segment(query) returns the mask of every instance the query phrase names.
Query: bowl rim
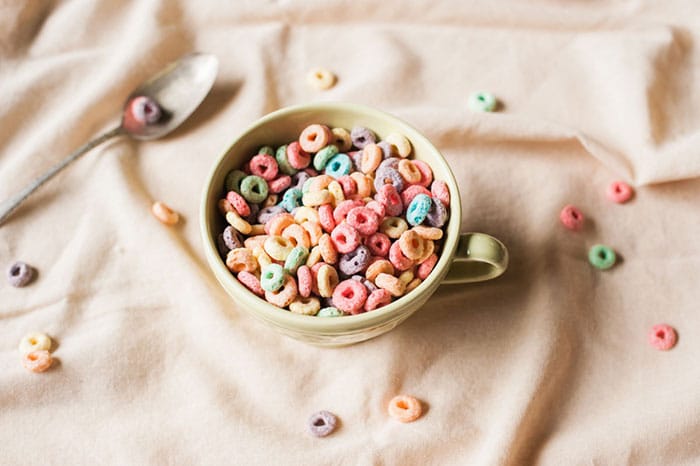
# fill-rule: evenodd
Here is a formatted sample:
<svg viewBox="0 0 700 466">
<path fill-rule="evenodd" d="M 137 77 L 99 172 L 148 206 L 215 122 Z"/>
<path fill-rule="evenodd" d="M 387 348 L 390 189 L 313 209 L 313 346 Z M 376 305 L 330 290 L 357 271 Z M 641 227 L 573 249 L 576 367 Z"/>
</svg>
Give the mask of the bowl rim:
<svg viewBox="0 0 700 466">
<path fill-rule="evenodd" d="M 447 175 L 443 180 L 447 183 L 451 193 L 450 212 L 443 249 L 432 274 L 410 293 L 410 299 L 418 300 L 420 296 L 427 292 L 433 293 L 439 284 L 436 280 L 444 278 L 457 248 L 461 229 L 461 200 L 458 186 L 453 171 L 440 151 L 418 130 L 401 119 L 389 113 L 372 107 L 353 103 L 328 101 L 324 102 L 287 106 L 269 113 L 258 119 L 237 135 L 213 164 L 209 171 L 201 194 L 199 222 L 201 235 L 208 265 L 223 288 L 230 295 L 232 290 L 236 290 L 236 296 L 231 297 L 236 304 L 243 306 L 245 310 L 277 325 L 312 334 L 327 333 L 337 334 L 346 333 L 379 325 L 403 315 L 402 309 L 411 306 L 406 295 L 376 310 L 359 314 L 334 318 L 323 318 L 297 314 L 280 309 L 254 294 L 238 281 L 225 265 L 218 252 L 213 233 L 209 228 L 210 221 L 208 199 L 214 188 L 213 179 L 235 146 L 252 132 L 274 120 L 305 112 L 352 112 L 387 121 L 392 128 L 404 135 L 411 141 L 418 141 L 436 155 L 436 161 Z"/>
</svg>

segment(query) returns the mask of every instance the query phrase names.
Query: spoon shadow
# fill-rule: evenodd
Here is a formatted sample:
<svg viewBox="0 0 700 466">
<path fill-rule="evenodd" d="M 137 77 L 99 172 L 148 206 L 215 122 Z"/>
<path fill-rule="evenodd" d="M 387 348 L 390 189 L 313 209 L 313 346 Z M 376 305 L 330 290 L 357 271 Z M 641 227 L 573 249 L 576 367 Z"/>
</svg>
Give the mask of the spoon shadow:
<svg viewBox="0 0 700 466">
<path fill-rule="evenodd" d="M 228 83 L 217 83 L 211 90 L 194 113 L 190 117 L 171 133 L 164 138 L 177 138 L 195 130 L 212 119 L 227 106 L 227 104 L 235 98 L 241 87 L 241 82 L 230 82 Z"/>
</svg>

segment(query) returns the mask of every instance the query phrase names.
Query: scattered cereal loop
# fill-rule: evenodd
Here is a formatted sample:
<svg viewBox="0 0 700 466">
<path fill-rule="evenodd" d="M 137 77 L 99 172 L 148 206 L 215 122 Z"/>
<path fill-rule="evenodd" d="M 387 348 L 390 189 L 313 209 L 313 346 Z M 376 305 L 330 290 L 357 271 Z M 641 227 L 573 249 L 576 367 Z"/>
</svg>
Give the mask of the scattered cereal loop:
<svg viewBox="0 0 700 466">
<path fill-rule="evenodd" d="M 178 223 L 179 219 L 179 214 L 173 210 L 163 202 L 157 201 L 152 206 L 151 210 L 153 215 L 162 223 L 169 226 L 172 226 Z"/>
<path fill-rule="evenodd" d="M 314 68 L 308 72 L 307 76 L 307 80 L 310 85 L 320 90 L 325 90 L 329 89 L 335 85 L 336 81 L 336 76 L 330 71 L 324 68 Z"/>
<path fill-rule="evenodd" d="M 677 333 L 675 329 L 669 325 L 665 324 L 657 324 L 651 328 L 648 334 L 648 338 L 649 344 L 657 350 L 666 351 L 671 349 L 676 345 L 677 339 Z"/>
<path fill-rule="evenodd" d="M 311 434 L 319 438 L 324 437 L 332 433 L 336 429 L 337 423 L 337 418 L 333 413 L 323 410 L 312 415 L 308 421 L 308 427 Z"/>
<path fill-rule="evenodd" d="M 406 423 L 412 422 L 418 419 L 422 414 L 422 407 L 421 402 L 414 397 L 407 395 L 398 395 L 389 402 L 388 408 L 388 412 L 391 417 L 401 422 Z"/>
<path fill-rule="evenodd" d="M 13 264 L 7 271 L 7 279 L 9 284 L 14 287 L 23 287 L 28 285 L 33 279 L 35 275 L 35 270 L 31 266 L 24 262 L 18 261 Z"/>
<path fill-rule="evenodd" d="M 625 203 L 630 200 L 633 195 L 633 190 L 631 186 L 626 183 L 622 181 L 615 181 L 609 185 L 606 191 L 606 195 L 609 200 L 616 203 Z"/>
</svg>

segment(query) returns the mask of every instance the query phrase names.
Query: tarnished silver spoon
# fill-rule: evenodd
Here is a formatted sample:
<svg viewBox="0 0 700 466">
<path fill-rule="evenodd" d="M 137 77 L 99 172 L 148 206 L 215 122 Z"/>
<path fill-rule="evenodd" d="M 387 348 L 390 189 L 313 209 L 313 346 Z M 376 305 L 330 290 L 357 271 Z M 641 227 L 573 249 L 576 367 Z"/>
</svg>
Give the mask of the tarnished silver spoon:
<svg viewBox="0 0 700 466">
<path fill-rule="evenodd" d="M 93 139 L 76 150 L 33 181 L 20 192 L 0 204 L 0 224 L 37 189 L 86 152 L 115 136 L 126 135 L 138 140 L 147 140 L 159 138 L 172 131 L 188 118 L 204 99 L 212 87 L 218 71 L 218 60 L 214 55 L 194 53 L 185 56 L 167 66 L 156 75 L 136 88 L 129 96 L 125 104 L 120 125 Z M 135 110 L 135 104 L 142 104 Z"/>
</svg>

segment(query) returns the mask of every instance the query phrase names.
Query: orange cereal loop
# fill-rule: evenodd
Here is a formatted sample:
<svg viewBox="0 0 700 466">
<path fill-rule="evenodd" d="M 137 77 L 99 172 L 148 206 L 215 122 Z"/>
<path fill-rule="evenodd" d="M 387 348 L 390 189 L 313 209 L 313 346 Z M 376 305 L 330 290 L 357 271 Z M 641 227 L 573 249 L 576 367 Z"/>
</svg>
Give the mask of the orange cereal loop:
<svg viewBox="0 0 700 466">
<path fill-rule="evenodd" d="M 391 399 L 388 406 L 388 412 L 391 417 L 401 422 L 406 423 L 412 422 L 418 419 L 422 414 L 422 407 L 421 402 L 414 397 L 407 395 L 399 395 Z"/>
<path fill-rule="evenodd" d="M 389 260 L 381 259 L 371 264 L 367 269 L 364 277 L 373 282 L 374 282 L 377 276 L 382 273 L 386 274 L 393 275 L 395 271 L 393 266 Z"/>
<path fill-rule="evenodd" d="M 425 261 L 426 260 L 434 253 L 435 249 L 435 244 L 432 240 L 422 239 L 424 246 L 424 253 L 418 258 L 416 262 L 419 264 Z"/>
<path fill-rule="evenodd" d="M 370 196 L 373 187 L 370 178 L 359 172 L 354 172 L 349 175 L 355 182 L 357 186 L 357 191 L 356 196 L 360 199 Z"/>
<path fill-rule="evenodd" d="M 316 246 L 311 249 L 308 259 L 307 257 L 306 266 L 311 267 L 320 262 L 322 258 L 320 247 L 321 246 Z"/>
<path fill-rule="evenodd" d="M 260 235 L 256 236 L 252 236 L 244 240 L 244 246 L 248 249 L 253 250 L 257 247 L 261 247 L 262 249 L 264 242 L 270 237 L 267 235 Z"/>
<path fill-rule="evenodd" d="M 235 229 L 241 233 L 247 235 L 251 233 L 252 228 L 250 224 L 245 220 L 234 210 L 227 213 L 226 218 L 227 222 Z"/>
<path fill-rule="evenodd" d="M 360 169 L 363 173 L 367 174 L 371 173 L 375 171 L 382 161 L 383 157 L 383 153 L 381 148 L 375 144 L 371 143 L 365 146 L 362 150 L 360 162 Z"/>
<path fill-rule="evenodd" d="M 226 265 L 228 269 L 235 273 L 243 271 L 252 273 L 256 271 L 258 267 L 258 262 L 253 254 L 252 250 L 245 248 L 237 248 L 232 250 L 227 254 L 226 261 Z"/>
<path fill-rule="evenodd" d="M 316 191 L 320 191 L 327 188 L 330 184 L 335 179 L 329 175 L 324 174 L 314 177 L 310 183 L 309 187 L 309 191 L 315 192 Z"/>
<path fill-rule="evenodd" d="M 225 216 L 227 212 L 229 212 L 235 210 L 233 206 L 227 199 L 223 198 L 218 201 L 218 207 L 221 214 Z"/>
<path fill-rule="evenodd" d="M 319 250 L 324 262 L 328 264 L 335 264 L 338 259 L 338 254 L 336 249 L 333 243 L 330 235 L 326 233 L 322 235 L 319 239 Z"/>
<path fill-rule="evenodd" d="M 163 203 L 158 201 L 153 204 L 151 210 L 153 215 L 162 223 L 166 225 L 171 226 L 175 225 L 179 220 L 179 214 Z"/>
<path fill-rule="evenodd" d="M 411 160 L 403 159 L 398 164 L 398 170 L 400 174 L 406 182 L 411 183 L 418 183 L 421 181 L 422 175 L 420 171 L 416 166 Z"/>
<path fill-rule="evenodd" d="M 376 277 L 374 281 L 375 285 L 380 288 L 384 289 L 390 292 L 394 297 L 398 297 L 402 296 L 405 292 L 406 284 L 398 279 L 397 277 L 384 273 L 379 273 Z"/>
<path fill-rule="evenodd" d="M 316 221 L 306 221 L 301 224 L 302 228 L 308 233 L 311 245 L 311 246 L 315 246 L 319 243 L 320 238 L 324 233 L 320 224 Z"/>
<path fill-rule="evenodd" d="M 399 241 L 399 246 L 403 255 L 412 260 L 417 260 L 425 254 L 425 242 L 414 230 L 408 230 L 401 234 Z"/>
<path fill-rule="evenodd" d="M 295 246 L 302 246 L 307 248 L 311 247 L 311 242 L 309 234 L 305 229 L 301 226 L 297 224 L 292 224 L 285 228 L 281 236 L 288 239 Z"/>
<path fill-rule="evenodd" d="M 418 235 L 425 239 L 434 240 L 440 240 L 443 236 L 443 231 L 441 228 L 425 226 L 426 225 L 417 225 L 412 228 Z"/>
<path fill-rule="evenodd" d="M 46 371 L 52 364 L 53 360 L 48 350 L 36 350 L 38 351 L 33 351 L 22 356 L 22 363 L 25 368 L 31 372 L 38 373 Z"/>
<path fill-rule="evenodd" d="M 291 214 L 286 213 L 277 215 L 270 220 L 266 225 L 267 233 L 272 236 L 281 236 L 282 230 L 283 232 L 285 228 L 294 223 L 294 218 Z"/>
<path fill-rule="evenodd" d="M 297 296 L 298 292 L 298 288 L 295 279 L 289 275 L 286 275 L 282 287 L 275 292 L 265 291 L 265 299 L 272 304 L 278 307 L 285 308 L 291 304 Z"/>
</svg>

